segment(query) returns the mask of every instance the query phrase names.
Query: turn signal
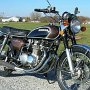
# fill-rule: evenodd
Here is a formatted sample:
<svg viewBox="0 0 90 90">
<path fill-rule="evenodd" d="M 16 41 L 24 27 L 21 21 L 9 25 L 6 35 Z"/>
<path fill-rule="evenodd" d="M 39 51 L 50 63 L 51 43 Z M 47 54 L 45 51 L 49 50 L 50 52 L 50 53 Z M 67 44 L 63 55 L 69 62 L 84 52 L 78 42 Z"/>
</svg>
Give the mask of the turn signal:
<svg viewBox="0 0 90 90">
<path fill-rule="evenodd" d="M 69 20 L 64 20 L 63 23 L 64 26 L 67 26 L 69 24 L 68 21 Z"/>
<path fill-rule="evenodd" d="M 64 31 L 62 30 L 58 32 L 60 33 L 58 34 L 63 35 L 64 33 Z"/>
<path fill-rule="evenodd" d="M 86 27 L 84 26 L 82 26 L 81 29 L 82 32 L 86 31 Z"/>
</svg>

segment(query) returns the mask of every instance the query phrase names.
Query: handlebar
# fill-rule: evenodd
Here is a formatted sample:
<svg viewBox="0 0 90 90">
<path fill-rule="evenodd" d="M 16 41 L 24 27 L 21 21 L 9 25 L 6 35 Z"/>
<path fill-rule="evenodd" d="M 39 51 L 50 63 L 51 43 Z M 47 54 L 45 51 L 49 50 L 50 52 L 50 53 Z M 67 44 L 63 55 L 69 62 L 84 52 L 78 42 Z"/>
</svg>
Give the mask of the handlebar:
<svg viewBox="0 0 90 90">
<path fill-rule="evenodd" d="M 43 9 L 35 9 L 33 10 L 37 12 L 50 13 L 59 13 L 59 12 L 55 10 L 55 6 L 54 8 L 51 8 L 47 9 L 49 8 Z"/>
<path fill-rule="evenodd" d="M 47 9 L 34 9 L 34 11 L 39 12 L 49 13 L 49 10 Z"/>
</svg>

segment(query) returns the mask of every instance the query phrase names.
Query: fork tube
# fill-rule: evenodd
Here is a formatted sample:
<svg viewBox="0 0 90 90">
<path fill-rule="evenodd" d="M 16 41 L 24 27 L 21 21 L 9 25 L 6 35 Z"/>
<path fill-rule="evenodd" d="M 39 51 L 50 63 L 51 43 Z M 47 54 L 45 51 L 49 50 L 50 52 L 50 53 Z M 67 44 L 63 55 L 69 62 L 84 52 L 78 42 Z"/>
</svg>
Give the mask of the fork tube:
<svg viewBox="0 0 90 90">
<path fill-rule="evenodd" d="M 70 70 L 72 74 L 74 74 L 74 70 L 73 65 L 71 58 L 71 56 L 70 52 L 68 48 L 66 48 L 66 53 L 67 57 Z"/>
<path fill-rule="evenodd" d="M 67 38 L 64 34 L 63 36 L 63 41 L 66 53 L 67 57 L 70 70 L 72 74 L 74 74 L 74 70 L 73 65 L 71 58 L 70 49 L 69 51 Z"/>
</svg>

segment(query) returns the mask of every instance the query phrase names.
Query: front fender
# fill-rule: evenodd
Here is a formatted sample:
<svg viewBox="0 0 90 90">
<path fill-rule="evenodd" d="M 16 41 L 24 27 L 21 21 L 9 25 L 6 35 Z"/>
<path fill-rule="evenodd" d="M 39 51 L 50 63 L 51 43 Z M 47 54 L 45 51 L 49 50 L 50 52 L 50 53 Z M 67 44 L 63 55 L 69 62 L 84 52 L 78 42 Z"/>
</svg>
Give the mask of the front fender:
<svg viewBox="0 0 90 90">
<path fill-rule="evenodd" d="M 85 51 L 85 55 L 86 55 L 90 56 L 90 50 L 90 46 L 86 45 L 78 44 L 74 45 L 72 45 L 70 49 L 72 51 L 73 50 L 74 51 L 78 49 L 81 49 L 84 53 Z M 62 56 L 67 53 L 66 52 L 65 49 L 59 56 L 59 58 L 57 62 L 58 65 L 58 61 L 60 64 Z M 89 55 L 88 55 L 88 54 L 89 54 Z"/>
<path fill-rule="evenodd" d="M 78 45 L 72 45 L 71 49 L 72 48 L 78 48 L 76 47 L 80 48 L 79 47 L 84 49 L 89 52 L 90 52 L 90 46 L 81 44 L 76 44 Z"/>
<path fill-rule="evenodd" d="M 85 55 L 88 55 L 90 57 L 90 46 L 87 45 L 77 44 L 77 45 L 74 45 L 70 48 L 75 51 L 76 49 L 81 49 L 83 53 L 84 52 Z M 88 54 L 89 54 L 89 55 Z"/>
</svg>

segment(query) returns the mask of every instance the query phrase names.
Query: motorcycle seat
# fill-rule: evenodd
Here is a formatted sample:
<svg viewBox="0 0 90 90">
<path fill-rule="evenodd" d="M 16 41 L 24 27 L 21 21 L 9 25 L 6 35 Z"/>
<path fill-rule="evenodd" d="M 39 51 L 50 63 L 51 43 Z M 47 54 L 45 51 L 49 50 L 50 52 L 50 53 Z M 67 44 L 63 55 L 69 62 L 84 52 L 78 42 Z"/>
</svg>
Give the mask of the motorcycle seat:
<svg viewBox="0 0 90 90">
<path fill-rule="evenodd" d="M 12 35 L 17 36 L 27 36 L 30 31 L 30 30 L 19 29 L 7 26 L 3 26 L 0 30 L 1 31 L 6 34 L 9 33 Z"/>
</svg>

